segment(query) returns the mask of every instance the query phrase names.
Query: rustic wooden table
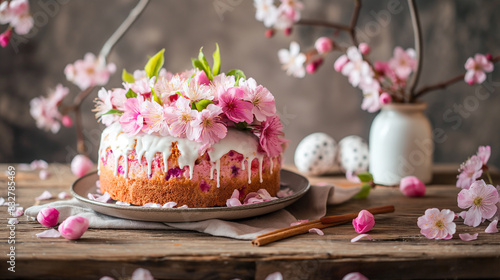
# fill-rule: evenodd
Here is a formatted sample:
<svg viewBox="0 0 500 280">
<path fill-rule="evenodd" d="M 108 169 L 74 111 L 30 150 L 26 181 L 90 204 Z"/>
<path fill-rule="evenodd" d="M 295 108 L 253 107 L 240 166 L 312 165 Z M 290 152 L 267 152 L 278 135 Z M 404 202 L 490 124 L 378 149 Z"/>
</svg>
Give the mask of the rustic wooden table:
<svg viewBox="0 0 500 280">
<path fill-rule="evenodd" d="M 435 207 L 459 211 L 456 200 L 458 189 L 453 186 L 456 171 L 445 172 L 441 169 L 436 174 L 425 198 L 409 198 L 404 196 L 395 188 L 377 187 L 366 200 L 354 200 L 328 209 L 328 215 L 342 214 L 375 206 L 395 204 L 396 213 L 377 216 L 375 228 L 369 233 L 374 239 L 351 243 L 350 239 L 357 235 L 350 224 L 324 229 L 325 235 L 307 234 L 294 237 L 262 247 L 252 247 L 250 241 L 244 241 L 212 236 L 195 232 L 176 230 L 103 230 L 89 229 L 81 240 L 73 241 L 61 239 L 38 239 L 35 234 L 46 229 L 35 221 L 27 221 L 23 216 L 15 229 L 15 273 L 8 272 L 9 235 L 12 234 L 6 225 L 7 207 L 0 208 L 0 218 L 2 222 L 0 229 L 0 278 L 45 279 L 98 279 L 106 274 L 118 279 L 129 276 L 137 267 L 147 268 L 158 279 L 263 279 L 270 273 L 280 271 L 286 279 L 340 279 L 349 272 L 361 272 L 370 279 L 385 279 L 500 278 L 500 234 L 484 234 L 485 224 L 473 229 L 457 221 L 457 233 L 453 239 L 445 241 L 429 240 L 420 234 L 416 221 L 427 208 Z M 48 180 L 40 180 L 37 172 L 16 172 L 16 201 L 26 208 L 34 204 L 34 198 L 47 189 L 53 194 L 67 190 L 75 178 L 66 165 L 52 164 L 50 168 L 52 175 Z M 9 165 L 0 163 L 0 196 L 7 197 L 7 179 L 4 173 Z M 310 182 L 338 182 L 343 180 L 341 176 L 313 177 Z M 458 233 L 476 233 L 480 234 L 476 241 L 465 242 L 458 239 Z"/>
</svg>

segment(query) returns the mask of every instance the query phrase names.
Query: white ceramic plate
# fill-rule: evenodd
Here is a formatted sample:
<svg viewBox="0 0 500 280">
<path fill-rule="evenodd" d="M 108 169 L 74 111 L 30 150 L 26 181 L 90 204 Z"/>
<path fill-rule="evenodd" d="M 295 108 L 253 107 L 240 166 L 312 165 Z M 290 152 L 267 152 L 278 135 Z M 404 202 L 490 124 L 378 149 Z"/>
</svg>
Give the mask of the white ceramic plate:
<svg viewBox="0 0 500 280">
<path fill-rule="evenodd" d="M 310 184 L 306 178 L 293 172 L 286 170 L 281 170 L 281 185 L 290 188 L 294 193 L 287 197 L 261 203 L 231 207 L 188 208 L 152 208 L 136 206 L 126 206 L 100 202 L 92 200 L 87 198 L 88 193 L 96 193 L 96 183 L 98 176 L 96 172 L 84 176 L 75 181 L 71 187 L 71 192 L 73 196 L 92 209 L 97 212 L 112 216 L 128 219 L 146 221 L 169 222 L 186 222 L 199 221 L 211 219 L 233 220 L 257 216 L 269 213 L 283 208 L 295 202 L 309 190 Z"/>
</svg>

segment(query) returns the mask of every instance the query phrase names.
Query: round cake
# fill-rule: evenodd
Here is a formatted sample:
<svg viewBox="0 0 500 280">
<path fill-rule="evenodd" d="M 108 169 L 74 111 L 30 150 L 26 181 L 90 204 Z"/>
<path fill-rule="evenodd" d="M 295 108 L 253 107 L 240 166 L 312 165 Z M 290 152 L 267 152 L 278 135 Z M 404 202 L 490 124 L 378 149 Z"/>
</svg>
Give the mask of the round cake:
<svg viewBox="0 0 500 280">
<path fill-rule="evenodd" d="M 150 59 L 144 71 L 137 71 L 132 75 L 124 71 L 124 88 L 109 90 L 101 89 L 96 104 L 97 117 L 107 126 L 102 133 L 98 165 L 101 193 L 108 193 L 112 199 L 136 205 L 151 203 L 163 205 L 174 202 L 177 206 L 202 207 L 225 206 L 227 201 L 236 194 L 241 202 L 250 193 L 264 190 L 275 197 L 280 187 L 280 170 L 284 141 L 281 123 L 277 115 L 273 96 L 268 90 L 250 78 L 246 79 L 240 70 L 232 71 L 235 75 L 220 73 L 209 68 L 195 69 L 173 75 L 160 68 L 163 63 L 163 50 Z"/>
</svg>

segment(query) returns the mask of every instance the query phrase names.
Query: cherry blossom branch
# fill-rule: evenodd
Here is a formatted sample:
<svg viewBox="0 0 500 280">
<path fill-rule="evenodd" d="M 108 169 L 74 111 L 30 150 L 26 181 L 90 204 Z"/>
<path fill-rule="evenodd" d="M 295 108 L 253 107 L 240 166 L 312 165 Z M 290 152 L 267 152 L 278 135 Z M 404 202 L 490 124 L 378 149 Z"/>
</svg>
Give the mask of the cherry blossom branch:
<svg viewBox="0 0 500 280">
<path fill-rule="evenodd" d="M 355 0 L 355 5 L 353 13 L 351 18 L 350 25 L 339 24 L 339 23 L 320 20 L 302 19 L 295 23 L 297 25 L 318 26 L 330 28 L 348 32 L 354 45 L 358 46 L 358 42 L 356 36 L 356 30 L 355 28 L 358 20 L 361 7 L 361 0 Z"/>
<path fill-rule="evenodd" d="M 431 91 L 442 89 L 444 89 L 450 85 L 460 81 L 464 81 L 465 73 L 464 73 L 449 79 L 449 80 L 446 81 L 424 87 L 419 90 L 413 95 L 412 96 L 412 101 L 416 100 L 416 99 L 425 94 Z M 495 63 L 496 62 L 500 61 L 500 55 L 491 59 L 491 62 Z"/>
<path fill-rule="evenodd" d="M 416 0 L 408 0 L 409 10 L 410 10 L 410 14 L 412 21 L 412 25 L 414 32 L 414 41 L 416 56 L 416 63 L 417 61 L 416 69 L 410 80 L 408 84 L 409 89 L 408 94 L 405 94 L 405 102 L 411 102 L 413 98 L 414 92 L 420 76 L 422 65 L 423 58 L 422 51 L 423 50 L 422 35 L 419 16 L 415 1 Z"/>
</svg>

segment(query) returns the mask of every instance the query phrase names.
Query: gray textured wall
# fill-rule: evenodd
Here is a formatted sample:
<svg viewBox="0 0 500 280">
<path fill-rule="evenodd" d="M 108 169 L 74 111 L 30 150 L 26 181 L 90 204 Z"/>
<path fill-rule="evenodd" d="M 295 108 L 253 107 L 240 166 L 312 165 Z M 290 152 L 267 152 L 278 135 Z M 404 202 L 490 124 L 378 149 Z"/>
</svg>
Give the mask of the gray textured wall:
<svg viewBox="0 0 500 280">
<path fill-rule="evenodd" d="M 278 111 L 290 115 L 285 124 L 285 132 L 291 143 L 286 155 L 288 162 L 292 162 L 294 149 L 300 140 L 310 133 L 320 131 L 328 133 L 338 141 L 344 136 L 355 134 L 367 138 L 371 121 L 375 115 L 360 110 L 361 93 L 350 86 L 344 77 L 334 72 L 332 66 L 337 54 L 328 58 L 318 73 L 302 79 L 288 77 L 280 68 L 276 52 L 281 48 L 288 48 L 290 40 L 298 40 L 303 47 L 311 46 L 319 35 L 328 34 L 329 30 L 300 27 L 289 37 L 279 34 L 272 39 L 264 38 L 264 25 L 254 19 L 255 10 L 250 0 L 164 1 L 153 0 L 141 17 L 115 48 L 110 57 L 119 70 L 142 68 L 147 56 L 162 48 L 166 48 L 166 68 L 174 72 L 190 68 L 190 58 L 195 56 L 201 45 L 212 52 L 215 42 L 219 43 L 222 53 L 222 70 L 240 68 L 270 89 L 276 98 Z M 58 134 L 47 133 L 37 129 L 29 113 L 29 101 L 60 82 L 71 88 L 70 97 L 78 93 L 77 88 L 66 81 L 63 72 L 65 65 L 83 57 L 84 52 L 98 52 L 105 41 L 126 16 L 136 1 L 70 1 L 66 3 L 39 0 L 31 2 L 33 14 L 38 14 L 36 30 L 25 43 L 20 41 L 18 51 L 11 46 L 0 50 L 0 162 L 28 162 L 39 157 L 51 162 L 66 162 L 74 153 L 76 141 L 74 128 L 62 128 Z M 479 51 L 500 55 L 500 19 L 497 14 L 500 7 L 500 1 L 447 1 L 418 1 L 424 34 L 424 65 L 420 85 L 442 80 L 462 72 L 466 58 Z M 498 167 L 500 163 L 500 109 L 500 70 L 489 76 L 488 88 L 477 86 L 470 87 L 462 83 L 430 94 L 422 100 L 429 103 L 428 115 L 434 127 L 444 130 L 446 141 L 436 144 L 435 162 L 460 162 L 473 153 L 479 144 L 490 144 L 493 150 L 492 160 Z M 359 24 L 373 48 L 371 58 L 385 60 L 389 58 L 395 45 L 411 47 L 413 43 L 409 16 L 406 1 L 400 1 L 404 11 L 383 18 L 377 15 L 385 12 L 390 1 L 365 1 Z M 348 22 L 352 8 L 352 1 L 312 1 L 307 1 L 303 18 L 320 18 Z M 90 152 L 95 158 L 101 126 L 97 124 L 91 112 L 95 93 L 83 103 L 84 123 Z M 230 10 L 221 14 L 216 11 L 214 4 L 230 4 Z M 107 87 L 119 86 L 121 82 L 118 74 L 114 74 Z M 42 5 L 57 3 L 55 13 L 43 11 Z M 472 111 L 460 114 L 452 110 L 463 105 Z M 478 99 L 486 94 L 488 98 Z"/>
</svg>

